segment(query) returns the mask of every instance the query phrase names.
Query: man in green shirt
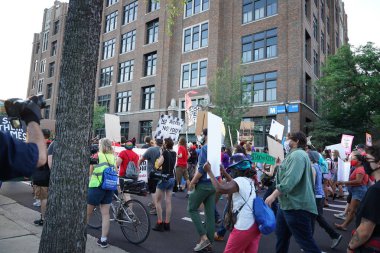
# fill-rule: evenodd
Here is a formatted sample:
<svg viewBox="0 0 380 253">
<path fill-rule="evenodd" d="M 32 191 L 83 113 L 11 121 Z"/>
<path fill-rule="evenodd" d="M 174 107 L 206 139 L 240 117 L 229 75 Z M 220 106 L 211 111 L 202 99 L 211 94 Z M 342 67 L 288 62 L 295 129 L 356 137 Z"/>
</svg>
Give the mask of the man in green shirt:
<svg viewBox="0 0 380 253">
<path fill-rule="evenodd" d="M 306 252 L 320 253 L 321 251 L 314 240 L 313 235 L 314 221 L 318 213 L 315 201 L 313 173 L 310 161 L 308 156 L 304 149 L 307 142 L 306 134 L 300 132 L 289 134 L 287 141 L 284 143 L 285 149 L 289 151 L 279 168 L 276 179 L 276 190 L 264 201 L 270 206 L 278 197 L 280 205 L 277 215 L 277 224 L 276 233 L 277 239 L 276 248 L 276 252 L 286 253 L 288 250 L 291 236 L 294 235 L 296 241 L 302 249 Z"/>
</svg>

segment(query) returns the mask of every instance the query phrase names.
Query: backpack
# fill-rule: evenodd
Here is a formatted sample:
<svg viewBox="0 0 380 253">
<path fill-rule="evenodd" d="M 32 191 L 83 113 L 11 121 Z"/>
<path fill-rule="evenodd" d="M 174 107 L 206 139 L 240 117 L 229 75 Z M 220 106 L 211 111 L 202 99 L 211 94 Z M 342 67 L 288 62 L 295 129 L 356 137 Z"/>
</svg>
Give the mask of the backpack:
<svg viewBox="0 0 380 253">
<path fill-rule="evenodd" d="M 273 232 L 276 228 L 276 219 L 274 213 L 271 208 L 267 205 L 261 197 L 257 196 L 256 197 L 253 201 L 253 215 L 260 231 L 262 234 L 267 235 Z"/>
<path fill-rule="evenodd" d="M 130 159 L 127 153 L 126 153 L 129 160 L 126 170 L 126 175 L 125 173 L 126 178 L 135 179 L 139 178 L 138 177 L 138 170 L 134 162 L 131 160 Z"/>
<path fill-rule="evenodd" d="M 101 188 L 104 190 L 110 190 L 114 191 L 118 189 L 117 188 L 118 178 L 117 173 L 113 166 L 112 166 L 105 168 L 102 175 L 102 179 Z"/>
<path fill-rule="evenodd" d="M 322 174 L 328 174 L 329 172 L 328 164 L 327 163 L 323 158 L 321 155 L 319 155 L 318 166 L 319 164 Z"/>
</svg>

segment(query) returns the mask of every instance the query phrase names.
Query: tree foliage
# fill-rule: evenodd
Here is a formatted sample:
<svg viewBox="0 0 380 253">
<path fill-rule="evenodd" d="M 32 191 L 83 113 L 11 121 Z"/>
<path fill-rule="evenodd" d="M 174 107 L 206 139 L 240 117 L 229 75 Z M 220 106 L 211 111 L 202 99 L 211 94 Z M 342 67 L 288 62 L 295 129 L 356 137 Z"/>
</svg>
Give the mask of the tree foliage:
<svg viewBox="0 0 380 253">
<path fill-rule="evenodd" d="M 380 101 L 378 98 L 380 94 L 380 49 L 375 47 L 374 44 L 369 42 L 365 46 L 361 46 L 354 50 L 348 45 L 341 46 L 336 55 L 329 56 L 325 66 L 322 70 L 324 75 L 316 84 L 316 91 L 321 107 L 321 122 L 314 125 L 314 129 L 311 134 L 315 137 L 319 134 L 318 138 L 324 139 L 328 144 L 333 142 L 335 138 L 330 134 L 339 130 L 344 132 L 337 133 L 339 137 L 341 133 L 349 132 L 355 135 L 356 142 L 364 142 L 365 131 L 377 135 L 378 133 L 376 129 L 380 126 Z"/>
<path fill-rule="evenodd" d="M 226 128 L 226 137 L 225 142 L 229 147 L 230 141 L 228 129 L 230 126 L 233 143 L 236 143 L 236 134 L 232 134 L 239 130 L 241 119 L 248 110 L 248 101 L 242 100 L 242 75 L 240 69 L 232 70 L 228 61 L 225 61 L 223 67 L 217 69 L 217 71 L 213 79 L 209 82 L 208 86 L 210 91 L 211 100 L 213 107 L 212 112 L 222 118 Z"/>
<path fill-rule="evenodd" d="M 96 103 L 95 102 L 94 107 L 93 120 L 92 129 L 94 132 L 98 129 L 102 129 L 105 128 L 105 113 L 107 113 L 107 109 L 105 106 L 101 106 Z"/>
</svg>

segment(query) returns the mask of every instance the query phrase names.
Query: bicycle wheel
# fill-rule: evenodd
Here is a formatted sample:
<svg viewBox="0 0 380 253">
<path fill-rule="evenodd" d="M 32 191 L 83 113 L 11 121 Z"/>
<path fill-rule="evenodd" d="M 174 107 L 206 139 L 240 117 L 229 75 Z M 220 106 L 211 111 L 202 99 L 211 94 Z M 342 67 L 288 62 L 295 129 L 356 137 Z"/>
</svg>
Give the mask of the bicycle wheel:
<svg viewBox="0 0 380 253">
<path fill-rule="evenodd" d="M 123 234 L 126 239 L 130 242 L 134 244 L 139 244 L 145 241 L 149 235 L 151 227 L 150 217 L 146 209 L 143 204 L 139 201 L 135 199 L 129 200 L 120 207 L 119 212 L 119 217 L 118 221 Z"/>
<path fill-rule="evenodd" d="M 93 213 L 88 222 L 88 226 L 91 228 L 96 229 L 98 229 L 102 227 L 102 218 L 99 205 L 96 208 L 95 206 Z"/>
</svg>

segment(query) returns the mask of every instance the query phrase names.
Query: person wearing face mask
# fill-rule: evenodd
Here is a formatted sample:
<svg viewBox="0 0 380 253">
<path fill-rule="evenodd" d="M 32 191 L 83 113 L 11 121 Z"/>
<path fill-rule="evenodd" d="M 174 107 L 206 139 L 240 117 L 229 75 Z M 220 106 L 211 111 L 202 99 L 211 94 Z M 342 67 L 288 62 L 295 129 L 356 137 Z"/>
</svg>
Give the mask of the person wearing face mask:
<svg viewBox="0 0 380 253">
<path fill-rule="evenodd" d="M 345 182 L 338 182 L 338 184 L 345 185 L 347 186 L 348 190 L 352 195 L 352 198 L 347 211 L 347 215 L 345 221 L 341 224 L 335 224 L 335 228 L 346 231 L 347 227 L 351 222 L 353 220 L 357 210 L 367 190 L 367 186 L 369 178 L 364 169 L 363 164 L 365 160 L 365 156 L 358 151 L 353 151 L 350 156 L 350 162 L 353 169 L 352 173 L 350 174 L 349 181 Z"/>
<path fill-rule="evenodd" d="M 347 248 L 347 253 L 358 252 L 365 253 L 380 252 L 380 204 L 379 206 L 380 198 L 380 145 L 378 143 L 372 147 L 366 147 L 366 156 L 363 165 L 366 175 L 375 177 L 376 183 L 368 189 L 363 199 L 356 217 L 356 229 L 353 233 Z"/>
<path fill-rule="evenodd" d="M 285 149 L 289 150 L 284 160 L 279 167 L 276 178 L 276 188 L 272 194 L 266 198 L 265 203 L 271 206 L 276 199 L 279 198 L 280 207 L 277 212 L 277 222 L 276 235 L 277 239 L 276 248 L 276 252 L 281 253 L 288 252 L 289 245 L 292 234 L 296 241 L 302 249 L 306 252 L 320 253 L 321 251 L 317 245 L 313 237 L 314 220 L 318 214 L 315 198 L 314 189 L 314 181 L 312 168 L 308 154 L 304 151 L 307 141 L 306 134 L 299 132 L 288 134 L 288 139 L 285 143 Z"/>
</svg>

